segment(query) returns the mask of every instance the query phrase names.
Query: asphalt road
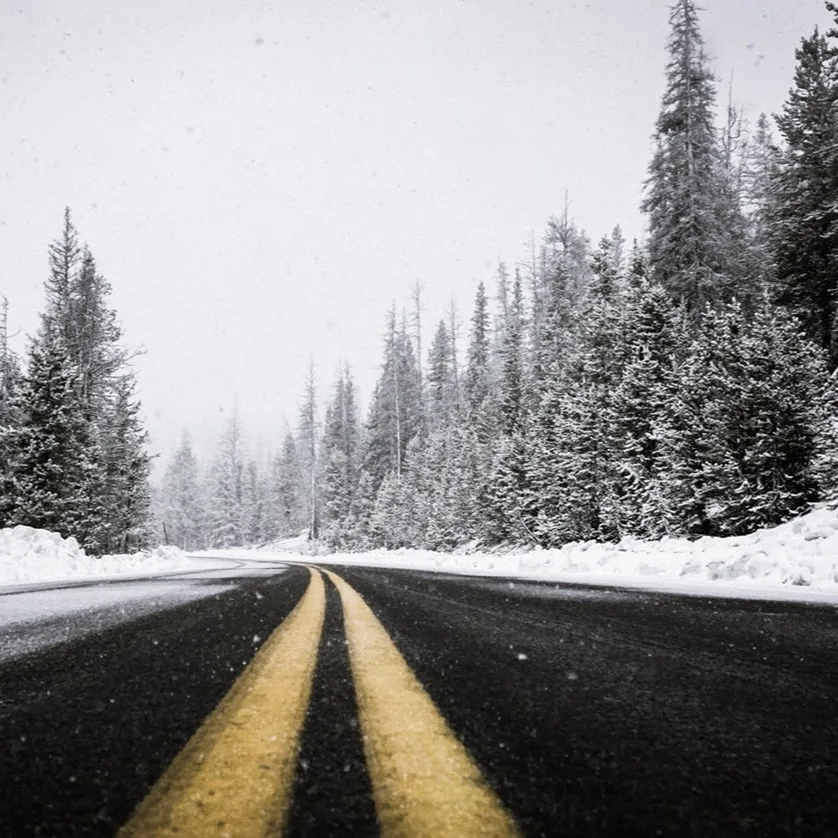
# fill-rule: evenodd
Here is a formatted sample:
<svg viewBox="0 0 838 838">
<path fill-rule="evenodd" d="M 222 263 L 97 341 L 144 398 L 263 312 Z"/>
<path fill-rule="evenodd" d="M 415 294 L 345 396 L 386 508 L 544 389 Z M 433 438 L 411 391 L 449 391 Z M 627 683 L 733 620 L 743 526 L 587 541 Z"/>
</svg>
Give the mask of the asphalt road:
<svg viewBox="0 0 838 838">
<path fill-rule="evenodd" d="M 523 835 L 838 835 L 838 610 L 831 606 L 702 598 L 529 582 L 475 579 L 405 571 L 333 568 L 363 597 Z M 113 836 L 236 680 L 266 637 L 286 618 L 308 588 L 308 570 L 296 567 L 277 575 L 206 581 L 208 595 L 161 611 L 104 623 L 102 630 L 72 632 L 55 644 L 0 662 L 0 836 Z M 286 835 L 377 835 L 379 831 L 345 637 L 344 613 L 334 584 L 326 580 L 326 611 L 287 819 Z"/>
</svg>

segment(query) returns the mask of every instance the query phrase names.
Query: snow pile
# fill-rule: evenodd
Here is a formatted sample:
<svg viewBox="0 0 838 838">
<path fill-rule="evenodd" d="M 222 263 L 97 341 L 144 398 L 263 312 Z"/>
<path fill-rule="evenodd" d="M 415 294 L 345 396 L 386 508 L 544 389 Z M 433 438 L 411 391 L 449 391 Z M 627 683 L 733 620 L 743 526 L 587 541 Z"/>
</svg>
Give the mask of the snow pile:
<svg viewBox="0 0 838 838">
<path fill-rule="evenodd" d="M 722 538 L 706 537 L 695 540 L 668 538 L 650 542 L 628 537 L 615 545 L 592 542 L 570 543 L 559 549 L 536 549 L 522 553 L 440 553 L 418 550 L 375 551 L 359 554 L 338 554 L 319 558 L 323 563 L 411 568 L 480 575 L 572 581 L 594 581 L 607 584 L 629 584 L 647 587 L 664 587 L 673 582 L 710 589 L 731 586 L 738 588 L 786 588 L 796 586 L 838 591 L 838 509 L 820 508 L 780 526 L 761 530 L 747 536 Z"/>
<path fill-rule="evenodd" d="M 777 527 L 760 530 L 747 536 L 722 538 L 706 537 L 693 541 L 682 539 L 664 539 L 654 542 L 626 539 L 615 545 L 588 543 L 570 544 L 559 550 L 534 553 L 528 560 L 543 563 L 545 567 L 588 573 L 608 572 L 622 575 L 676 577 L 701 581 L 734 581 L 738 584 L 801 585 L 817 587 L 838 587 L 838 510 L 822 508 Z"/>
<path fill-rule="evenodd" d="M 172 547 L 160 547 L 150 552 L 140 552 L 130 555 L 114 555 L 97 558 L 88 556 L 74 538 L 64 538 L 58 534 L 25 526 L 0 529 L 0 585 L 15 585 L 60 580 L 138 577 L 153 574 L 194 570 L 195 566 L 180 549 Z"/>
</svg>

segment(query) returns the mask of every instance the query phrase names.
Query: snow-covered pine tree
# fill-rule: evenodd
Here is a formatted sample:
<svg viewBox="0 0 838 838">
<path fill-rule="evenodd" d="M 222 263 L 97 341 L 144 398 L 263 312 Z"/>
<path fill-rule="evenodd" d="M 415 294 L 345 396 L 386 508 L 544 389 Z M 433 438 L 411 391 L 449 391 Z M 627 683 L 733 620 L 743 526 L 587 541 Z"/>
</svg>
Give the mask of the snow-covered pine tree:
<svg viewBox="0 0 838 838">
<path fill-rule="evenodd" d="M 66 208 L 61 235 L 49 247 L 50 274 L 45 282 L 46 302 L 40 331 L 54 334 L 75 370 L 74 378 L 91 445 L 90 458 L 101 479 L 97 501 L 102 517 L 97 529 L 99 542 L 88 545 L 96 552 L 124 549 L 145 544 L 149 515 L 149 460 L 145 450 L 146 439 L 141 423 L 138 404 L 133 395 L 135 387 L 134 373 L 128 366 L 130 355 L 121 344 L 121 332 L 114 312 L 108 305 L 110 286 L 97 270 L 90 248 L 79 246 L 77 232 Z"/>
<path fill-rule="evenodd" d="M 483 510 L 483 538 L 490 542 L 527 539 L 527 524 L 523 514 L 523 495 L 527 488 L 524 433 L 527 418 L 526 409 L 526 316 L 520 271 L 516 271 L 499 353 L 501 363 L 497 397 L 497 430 L 492 443 L 490 475 L 481 503 Z"/>
<path fill-rule="evenodd" d="M 309 368 L 304 387 L 303 400 L 300 409 L 297 438 L 301 469 L 304 476 L 306 489 L 305 495 L 308 526 L 310 540 L 319 539 L 321 518 L 319 486 L 321 465 L 320 456 L 320 424 L 318 413 L 315 376 L 313 362 Z"/>
<path fill-rule="evenodd" d="M 775 118 L 785 143 L 772 183 L 773 193 L 769 211 L 769 220 L 776 267 L 774 298 L 799 318 L 809 336 L 828 351 L 834 364 L 838 358 L 836 339 L 836 296 L 838 292 L 838 61 L 826 38 L 816 30 L 812 36 L 803 40 L 796 54 L 797 61 L 794 83 L 781 114 Z"/>
<path fill-rule="evenodd" d="M 30 347 L 27 370 L 21 397 L 22 423 L 16 438 L 10 485 L 13 495 L 11 522 L 58 532 L 65 537 L 74 536 L 82 546 L 96 553 L 102 522 L 102 510 L 97 501 L 102 476 L 92 456 L 93 444 L 78 391 L 77 372 L 57 332 L 44 329 Z"/>
<path fill-rule="evenodd" d="M 650 164 L 646 196 L 641 207 L 649 216 L 649 247 L 651 264 L 659 281 L 692 312 L 701 312 L 706 303 L 715 304 L 737 292 L 737 284 L 741 279 L 740 260 L 743 242 L 737 240 L 737 231 L 742 231 L 738 207 L 726 176 L 715 124 L 715 82 L 705 53 L 694 0 L 676 0 L 671 8 L 666 87 L 655 131 L 656 149 Z"/>
<path fill-rule="evenodd" d="M 355 511 L 360 473 L 360 454 L 361 446 L 359 417 L 355 384 L 347 366 L 341 366 L 334 384 L 331 403 L 327 407 L 322 444 L 323 470 L 321 494 L 324 537 L 331 547 L 342 550 L 351 546 L 351 537 L 355 524 L 352 516 Z"/>
<path fill-rule="evenodd" d="M 204 515 L 198 465 L 188 433 L 184 431 L 180 445 L 166 468 L 161 483 L 161 493 L 160 514 L 165 543 L 180 547 L 186 551 L 200 549 L 206 546 L 203 539 L 202 526 Z"/>
<path fill-rule="evenodd" d="M 537 285 L 533 298 L 534 310 L 530 316 L 529 341 L 529 374 L 527 383 L 528 401 L 534 406 L 538 405 L 544 387 L 553 375 L 563 375 L 564 367 L 575 351 L 575 332 L 578 314 L 588 293 L 591 280 L 589 242 L 569 219 L 566 211 L 560 219 L 552 218 L 549 223 L 542 247 Z"/>
<path fill-rule="evenodd" d="M 388 472 L 382 481 L 376 493 L 367 524 L 365 534 L 373 546 L 395 549 L 415 544 L 421 539 L 418 529 L 419 522 L 412 519 L 412 510 L 416 507 L 412 501 L 412 486 L 402 477 L 393 472 Z"/>
<path fill-rule="evenodd" d="M 403 326 L 397 326 L 395 310 L 389 312 L 382 371 L 374 390 L 365 426 L 362 470 L 370 475 L 373 488 L 376 492 L 387 474 L 393 472 L 399 479 L 404 471 L 408 447 L 421 428 L 422 412 L 420 374 L 412 343 Z"/>
<path fill-rule="evenodd" d="M 467 422 L 476 427 L 482 424 L 480 420 L 486 408 L 491 386 L 490 356 L 491 348 L 490 323 L 487 297 L 484 285 L 481 281 L 476 294 L 471 324 L 464 377 L 464 396 Z"/>
<path fill-rule="evenodd" d="M 235 410 L 227 422 L 219 442 L 219 446 L 209 474 L 210 506 L 208 513 L 208 538 L 210 546 L 215 547 L 243 546 L 245 539 L 243 528 L 242 487 L 245 465 L 242 447 L 242 434 L 237 413 Z"/>
<path fill-rule="evenodd" d="M 679 319 L 668 294 L 661 286 L 642 279 L 629 289 L 621 337 L 624 366 L 611 398 L 608 444 L 611 477 L 603 512 L 604 530 L 615 539 L 628 534 L 649 538 L 661 537 L 673 529 L 672 517 L 661 482 L 662 463 L 660 449 L 660 437 L 668 423 L 677 381 L 679 357 L 684 352 L 682 331 L 679 327 Z"/>
<path fill-rule="evenodd" d="M 742 209 L 746 227 L 747 249 L 749 254 L 750 272 L 754 279 L 754 289 L 755 293 L 767 283 L 773 283 L 775 270 L 769 213 L 772 205 L 774 183 L 777 175 L 780 153 L 773 136 L 768 117 L 763 113 L 758 118 L 755 130 L 747 145 L 742 180 Z"/>
<path fill-rule="evenodd" d="M 409 453 L 409 466 L 396 494 L 397 513 L 387 516 L 388 541 L 404 546 L 431 549 L 449 549 L 473 539 L 479 535 L 479 511 L 478 497 L 486 476 L 480 469 L 484 460 L 478 453 L 481 447 L 477 437 L 470 429 L 453 424 L 431 432 L 423 445 L 413 447 Z M 379 529 L 386 519 L 381 508 L 376 515 Z"/>
<path fill-rule="evenodd" d="M 609 537 L 614 533 L 605 530 L 604 503 L 613 486 L 609 455 L 613 423 L 612 398 L 624 365 L 622 306 L 623 267 L 614 237 L 603 239 L 592 258 L 592 275 L 588 300 L 578 311 L 573 353 L 567 358 L 557 357 L 542 384 L 539 406 L 528 426 L 526 471 L 528 475 L 527 506 L 532 520 L 531 529 L 542 544 L 554 545 L 573 540 Z M 561 328 L 561 320 L 553 320 L 551 328 Z M 547 337 L 555 346 L 562 339 Z"/>
<path fill-rule="evenodd" d="M 265 540 L 265 528 L 267 497 L 266 486 L 258 467 L 256 460 L 250 458 L 243 471 L 242 488 L 242 524 L 243 542 L 252 545 L 259 544 Z"/>
<path fill-rule="evenodd" d="M 520 272 L 516 271 L 509 307 L 509 311 L 504 331 L 504 342 L 501 349 L 502 366 L 499 390 L 498 407 L 501 431 L 508 435 L 520 430 L 524 419 L 526 382 L 525 345 L 526 314 L 524 308 L 523 291 Z"/>
<path fill-rule="evenodd" d="M 8 320 L 8 303 L 5 297 L 0 296 L 0 527 L 6 526 L 12 506 L 13 496 L 11 484 L 13 458 L 17 445 L 17 436 L 22 422 L 21 399 L 22 375 L 18 358 L 9 347 Z"/>
<path fill-rule="evenodd" d="M 456 360 L 450 326 L 445 320 L 440 320 L 432 342 L 428 357 L 428 370 L 425 378 L 426 384 L 427 412 L 429 427 L 433 430 L 449 426 L 456 421 L 458 412 L 458 394 Z"/>
<path fill-rule="evenodd" d="M 98 410 L 99 418 L 91 426 L 98 440 L 98 460 L 104 476 L 100 497 L 104 510 L 105 539 L 98 547 L 106 553 L 129 553 L 146 547 L 149 539 L 150 496 L 149 479 L 151 468 L 151 459 L 147 449 L 148 435 L 143 427 L 140 415 L 141 405 L 135 394 L 135 380 L 133 374 L 113 376 L 109 382 L 107 400 Z"/>
<path fill-rule="evenodd" d="M 797 324 L 765 300 L 757 311 L 745 317 L 738 305 L 732 304 L 717 312 L 705 312 L 698 336 L 681 375 L 670 428 L 663 437 L 662 454 L 668 461 L 664 478 L 673 511 L 678 517 L 681 532 L 691 535 L 738 535 L 778 523 L 803 512 L 829 488 L 819 481 L 818 461 L 827 446 L 833 445 L 831 416 L 834 412 L 834 394 L 823 356 L 800 332 Z"/>
<path fill-rule="evenodd" d="M 270 468 L 268 498 L 265 516 L 265 537 L 270 539 L 295 536 L 308 527 L 307 508 L 305 498 L 307 489 L 300 461 L 297 444 L 293 434 L 289 431 L 285 436 L 280 450 L 272 460 Z"/>
</svg>

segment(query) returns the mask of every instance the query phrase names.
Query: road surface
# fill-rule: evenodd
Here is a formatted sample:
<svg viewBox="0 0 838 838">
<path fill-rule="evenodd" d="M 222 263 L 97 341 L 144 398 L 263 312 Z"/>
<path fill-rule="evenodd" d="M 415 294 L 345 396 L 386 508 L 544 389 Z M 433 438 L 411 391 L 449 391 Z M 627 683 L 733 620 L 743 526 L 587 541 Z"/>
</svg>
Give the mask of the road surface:
<svg viewBox="0 0 838 838">
<path fill-rule="evenodd" d="M 145 595 L 74 610 L 57 620 L 1 618 L 25 610 L 25 594 L 0 596 L 0 836 L 289 835 L 826 835 L 838 835 L 838 611 L 832 606 L 723 599 L 379 569 L 332 568 L 336 576 L 295 565 L 147 581 Z M 73 588 L 60 597 L 86 596 Z"/>
</svg>

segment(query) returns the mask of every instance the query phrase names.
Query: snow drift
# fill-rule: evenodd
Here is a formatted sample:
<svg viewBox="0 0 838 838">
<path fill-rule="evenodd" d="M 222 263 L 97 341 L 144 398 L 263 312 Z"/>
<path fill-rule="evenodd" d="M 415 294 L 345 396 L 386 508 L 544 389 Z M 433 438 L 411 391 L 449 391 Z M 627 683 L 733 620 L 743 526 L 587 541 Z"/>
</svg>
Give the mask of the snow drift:
<svg viewBox="0 0 838 838">
<path fill-rule="evenodd" d="M 559 549 L 533 549 L 529 551 L 483 552 L 466 550 L 450 553 L 415 550 L 380 550 L 357 554 L 336 554 L 325 556 L 306 555 L 304 560 L 328 563 L 411 568 L 482 575 L 572 581 L 587 581 L 657 587 L 668 582 L 696 583 L 706 590 L 728 586 L 762 588 L 798 586 L 838 591 L 838 508 L 820 508 L 777 527 L 763 529 L 743 537 L 705 537 L 695 540 L 672 537 L 650 542 L 627 537 L 618 543 L 577 542 L 568 544 Z M 305 550 L 298 538 L 260 548 L 263 554 L 286 554 Z"/>
<path fill-rule="evenodd" d="M 74 538 L 64 538 L 56 533 L 20 525 L 10 528 L 0 529 L 0 585 L 14 585 L 52 581 L 134 577 L 186 570 L 194 570 L 195 566 L 180 549 L 172 547 L 159 547 L 154 550 L 127 555 L 112 555 L 99 558 L 88 556 Z"/>
</svg>

